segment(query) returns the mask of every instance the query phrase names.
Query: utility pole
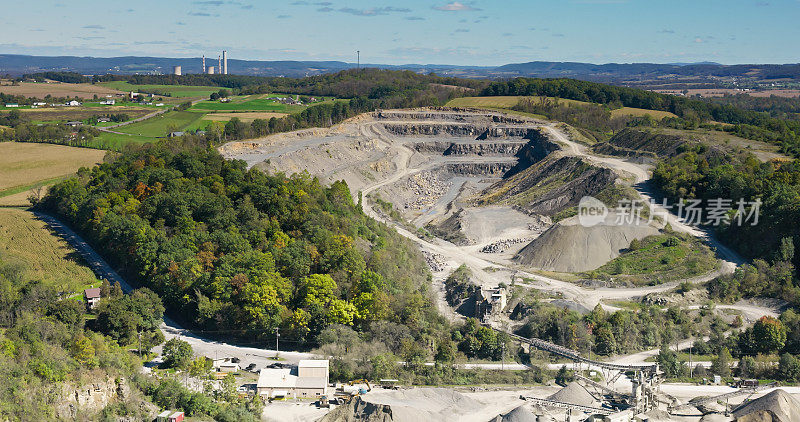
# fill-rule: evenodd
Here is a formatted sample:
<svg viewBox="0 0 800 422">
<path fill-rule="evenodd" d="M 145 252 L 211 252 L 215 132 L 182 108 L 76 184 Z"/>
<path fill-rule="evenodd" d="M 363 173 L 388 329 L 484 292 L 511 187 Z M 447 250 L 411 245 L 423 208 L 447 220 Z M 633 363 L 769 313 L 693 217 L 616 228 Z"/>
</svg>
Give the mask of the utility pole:
<svg viewBox="0 0 800 422">
<path fill-rule="evenodd" d="M 504 361 L 506 345 L 505 343 L 506 342 L 502 343 L 502 347 L 501 362 L 501 370 L 504 370 Z"/>
<path fill-rule="evenodd" d="M 275 329 L 276 341 L 276 358 L 279 352 L 279 339 L 280 335 L 279 332 L 279 328 L 276 327 Z"/>
<path fill-rule="evenodd" d="M 690 374 L 690 378 L 693 378 L 693 371 L 692 358 L 692 354 L 693 342 L 691 343 L 689 347 L 689 360 Z"/>
</svg>

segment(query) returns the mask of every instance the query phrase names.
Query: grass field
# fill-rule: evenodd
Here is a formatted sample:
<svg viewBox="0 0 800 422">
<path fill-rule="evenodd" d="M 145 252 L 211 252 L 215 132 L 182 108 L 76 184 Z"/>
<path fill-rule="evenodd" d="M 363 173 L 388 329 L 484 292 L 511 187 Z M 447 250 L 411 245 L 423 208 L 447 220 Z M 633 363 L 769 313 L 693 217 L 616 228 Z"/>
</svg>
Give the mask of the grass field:
<svg viewBox="0 0 800 422">
<path fill-rule="evenodd" d="M 22 114 L 25 118 L 35 122 L 43 122 L 79 120 L 87 119 L 96 116 L 108 114 L 118 114 L 122 113 L 127 114 L 133 119 L 140 117 L 157 110 L 155 107 L 151 108 L 139 106 L 104 106 L 102 107 L 62 107 L 27 109 L 21 109 Z"/>
<path fill-rule="evenodd" d="M 481 107 L 497 109 L 509 109 L 518 104 L 521 99 L 526 98 L 538 99 L 543 98 L 536 96 L 497 96 L 493 97 L 463 97 L 450 100 L 446 105 L 452 107 Z M 640 116 L 647 114 L 656 119 L 662 119 L 665 117 L 677 117 L 674 113 L 626 107 L 619 108 L 611 111 L 612 117 L 616 117 L 625 115 Z M 571 104 L 583 105 L 592 104 L 587 102 L 551 97 L 546 97 L 553 100 L 557 100 L 559 104 L 573 105 Z"/>
<path fill-rule="evenodd" d="M 89 143 L 90 147 L 106 150 L 117 151 L 121 151 L 127 144 L 143 144 L 153 142 L 158 138 L 145 136 L 120 134 L 104 132 L 100 132 L 100 135 L 92 139 Z"/>
<path fill-rule="evenodd" d="M 638 246 L 626 252 L 587 275 L 593 278 L 600 276 L 612 276 L 615 280 L 631 282 L 638 285 L 658 283 L 697 276 L 713 271 L 718 266 L 713 252 L 698 239 L 684 233 L 671 233 L 650 236 L 638 242 Z"/>
<path fill-rule="evenodd" d="M 286 116 L 286 113 L 264 112 L 234 112 L 226 113 L 210 113 L 203 116 L 203 120 L 210 121 L 219 121 L 226 122 L 235 117 L 245 122 L 251 122 L 256 119 L 263 119 L 268 120 L 273 117 L 280 118 Z"/>
<path fill-rule="evenodd" d="M 462 97 L 451 100 L 445 105 L 452 107 L 480 107 L 503 108 L 511 108 L 519 103 L 520 100 L 524 98 L 538 99 L 543 98 L 538 96 L 494 96 L 490 97 Z M 561 104 L 589 104 L 585 102 L 551 97 L 546 97 L 557 101 Z"/>
<path fill-rule="evenodd" d="M 9 81 L 4 81 L 0 86 L 0 92 L 5 94 L 20 95 L 28 97 L 44 98 L 48 94 L 54 97 L 76 97 L 87 99 L 92 99 L 96 94 L 99 98 L 108 95 L 114 95 L 123 93 L 116 89 L 99 84 L 75 84 L 55 82 L 56 83 L 43 83 L 23 82 L 16 86 L 11 85 Z"/>
<path fill-rule="evenodd" d="M 52 285 L 60 286 L 69 291 L 77 291 L 84 285 L 99 283 L 92 271 L 84 265 L 80 257 L 65 241 L 51 233 L 48 227 L 30 212 L 18 209 L 0 208 L 0 255 L 13 265 L 17 263 L 24 263 L 26 277 L 32 279 L 39 279 Z"/>
<path fill-rule="evenodd" d="M 651 116 L 653 119 L 660 120 L 666 117 L 679 117 L 673 113 L 665 111 L 650 110 L 637 108 L 625 107 L 621 107 L 623 108 L 613 110 L 611 111 L 612 117 L 616 117 L 626 115 L 637 116 L 642 116 L 647 115 Z"/>
<path fill-rule="evenodd" d="M 162 137 L 166 135 L 169 127 L 173 127 L 177 131 L 183 130 L 202 118 L 203 114 L 186 111 L 172 111 L 147 119 L 143 121 L 126 125 L 113 129 L 113 131 L 148 137 Z"/>
<path fill-rule="evenodd" d="M 168 92 L 174 98 L 191 98 L 208 97 L 212 93 L 224 88 L 217 87 L 203 86 L 169 85 L 133 85 L 126 81 L 114 81 L 112 82 L 103 82 L 99 84 L 107 88 L 122 91 L 128 92 L 132 91 L 137 92 L 145 92 L 149 91 Z"/>
<path fill-rule="evenodd" d="M 203 101 L 196 104 L 190 109 L 194 111 L 265 111 L 290 114 L 304 110 L 306 106 L 298 105 L 289 105 L 270 100 L 263 95 L 254 95 L 250 96 L 235 97 L 229 102 L 225 103 L 217 101 Z"/>
<path fill-rule="evenodd" d="M 0 197 L 14 194 L 31 189 L 36 186 L 49 183 L 76 172 L 80 167 L 93 165 L 102 161 L 106 151 L 84 148 L 78 148 L 52 144 L 34 143 L 1 142 L 0 147 Z"/>
</svg>

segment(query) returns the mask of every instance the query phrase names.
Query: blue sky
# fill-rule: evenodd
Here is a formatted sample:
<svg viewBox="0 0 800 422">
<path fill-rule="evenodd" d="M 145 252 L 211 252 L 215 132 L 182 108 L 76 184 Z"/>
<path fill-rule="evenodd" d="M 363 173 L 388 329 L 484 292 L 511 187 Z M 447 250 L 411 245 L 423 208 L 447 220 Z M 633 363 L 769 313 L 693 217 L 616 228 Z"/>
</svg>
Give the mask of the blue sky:
<svg viewBox="0 0 800 422">
<path fill-rule="evenodd" d="M 94 56 L 147 55 L 173 57 L 216 57 L 222 49 L 227 49 L 231 58 L 266 60 L 334 60 L 355 61 L 355 50 L 360 50 L 363 63 L 490 65 L 540 60 L 603 63 L 653 62 L 658 63 L 712 61 L 723 63 L 800 63 L 800 0 L 510 0 L 506 1 L 464 0 L 460 2 L 428 0 L 317 1 L 193 0 L 141 0 L 137 1 L 33 0 L 20 7 L 4 7 L 0 20 L 0 53 L 44 55 L 90 55 Z"/>
</svg>

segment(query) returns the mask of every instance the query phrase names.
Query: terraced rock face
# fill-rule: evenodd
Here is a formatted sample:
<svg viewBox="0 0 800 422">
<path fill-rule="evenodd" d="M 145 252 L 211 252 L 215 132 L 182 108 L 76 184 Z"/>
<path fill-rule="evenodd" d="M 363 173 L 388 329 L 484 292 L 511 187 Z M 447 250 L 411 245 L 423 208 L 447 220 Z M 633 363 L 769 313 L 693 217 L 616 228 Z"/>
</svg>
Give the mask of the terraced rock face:
<svg viewBox="0 0 800 422">
<path fill-rule="evenodd" d="M 563 150 L 564 146 L 553 138 L 545 123 L 495 112 L 481 112 L 463 109 L 420 109 L 416 110 L 389 110 L 362 115 L 329 129 L 314 129 L 276 135 L 261 139 L 227 144 L 219 149 L 226 157 L 245 159 L 249 165 L 271 172 L 299 173 L 306 172 L 326 183 L 343 180 L 347 182 L 356 200 L 361 193 L 365 205 L 387 218 L 402 218 L 411 232 L 422 226 L 435 236 L 493 259 L 509 262 L 524 247 L 536 239 L 552 225 L 550 217 L 575 206 L 583 196 L 597 194 L 617 182 L 619 176 L 614 171 Z M 554 261 L 569 258 L 565 251 L 558 251 L 546 260 L 517 259 L 525 265 L 564 269 Z M 568 241 L 570 248 L 588 249 L 592 246 Z M 610 260 L 615 255 L 610 252 L 598 255 Z M 564 234 L 559 231 L 547 235 L 556 238 Z M 623 233 L 615 237 L 623 240 L 631 237 Z"/>
</svg>

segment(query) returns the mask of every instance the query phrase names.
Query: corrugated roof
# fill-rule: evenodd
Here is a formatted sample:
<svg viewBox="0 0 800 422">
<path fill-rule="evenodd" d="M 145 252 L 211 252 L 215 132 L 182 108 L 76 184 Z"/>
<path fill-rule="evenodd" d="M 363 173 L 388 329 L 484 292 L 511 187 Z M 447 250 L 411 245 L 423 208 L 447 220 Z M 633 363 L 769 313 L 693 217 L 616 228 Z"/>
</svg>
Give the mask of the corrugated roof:
<svg viewBox="0 0 800 422">
<path fill-rule="evenodd" d="M 277 369 L 265 368 L 261 370 L 257 384 L 257 388 L 294 388 L 296 385 L 298 377 L 295 375 L 291 374 L 291 369 Z"/>
<path fill-rule="evenodd" d="M 100 296 L 100 288 L 88 288 L 90 289 L 85 289 L 84 293 L 86 298 L 99 298 Z"/>
</svg>

